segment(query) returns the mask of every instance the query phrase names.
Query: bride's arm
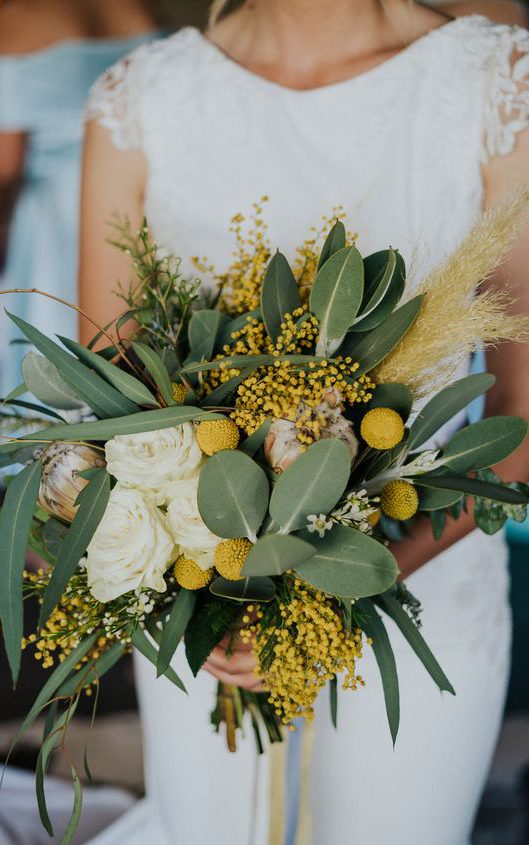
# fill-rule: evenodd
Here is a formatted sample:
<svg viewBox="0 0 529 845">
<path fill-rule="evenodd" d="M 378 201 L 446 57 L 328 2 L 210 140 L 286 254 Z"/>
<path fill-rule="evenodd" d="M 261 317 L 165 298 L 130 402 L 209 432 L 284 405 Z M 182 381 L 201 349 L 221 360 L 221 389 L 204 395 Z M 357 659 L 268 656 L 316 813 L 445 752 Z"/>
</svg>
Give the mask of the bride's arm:
<svg viewBox="0 0 529 845">
<path fill-rule="evenodd" d="M 529 344 L 504 343 L 487 351 L 487 370 L 496 376 L 496 384 L 486 395 L 485 416 L 516 415 L 529 419 Z M 426 519 L 419 520 L 411 536 L 392 548 L 404 577 L 406 577 L 474 529 L 475 525 L 470 507 L 468 514 L 464 514 L 457 520 L 449 519 L 443 537 L 438 541 L 434 540 L 430 522 Z M 486 206 L 490 207 L 517 186 L 525 184 L 529 187 L 529 130 L 525 130 L 518 135 L 514 152 L 508 155 L 495 157 L 485 170 Z M 513 311 L 529 314 L 529 224 L 522 233 L 500 270 L 495 273 L 489 284 L 493 288 L 507 291 L 510 298 L 515 300 Z M 529 437 L 524 444 L 511 456 L 495 469 L 505 481 L 529 481 Z"/>
<path fill-rule="evenodd" d="M 145 174 L 144 156 L 138 151 L 123 152 L 116 148 L 107 129 L 94 121 L 87 124 L 84 148 L 81 191 L 80 269 L 79 280 L 79 302 L 83 311 L 100 323 L 106 324 L 125 310 L 125 305 L 114 293 L 118 280 L 126 283 L 131 276 L 130 260 L 122 252 L 108 244 L 107 240 L 111 234 L 109 223 L 115 214 L 129 218 L 133 229 L 139 228 L 143 214 Z M 97 331 L 87 320 L 81 319 L 80 324 L 81 343 L 87 343 Z"/>
</svg>

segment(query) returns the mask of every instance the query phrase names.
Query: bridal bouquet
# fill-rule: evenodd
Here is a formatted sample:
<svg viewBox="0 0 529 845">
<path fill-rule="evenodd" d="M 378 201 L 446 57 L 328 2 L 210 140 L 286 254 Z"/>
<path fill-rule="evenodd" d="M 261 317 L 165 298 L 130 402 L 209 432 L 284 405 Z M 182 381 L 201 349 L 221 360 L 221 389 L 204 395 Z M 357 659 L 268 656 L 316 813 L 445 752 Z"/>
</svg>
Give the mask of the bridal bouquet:
<svg viewBox="0 0 529 845">
<path fill-rule="evenodd" d="M 176 260 L 160 256 L 145 224 L 137 236 L 122 226 L 117 245 L 132 257 L 136 278 L 129 291 L 120 290 L 128 309 L 112 327 L 101 327 L 88 347 L 62 336 L 57 343 L 15 315 L 9 315 L 33 347 L 23 362 L 24 383 L 3 402 L 0 465 L 13 467 L 0 517 L 0 616 L 7 655 L 16 682 L 22 649 L 31 646 L 44 667 L 51 670 L 20 732 L 46 713 L 44 736 L 37 766 L 37 794 L 43 823 L 51 831 L 42 784 L 51 753 L 60 746 L 80 698 L 132 647 L 138 650 L 181 690 L 185 688 L 172 663 L 181 642 L 194 675 L 217 644 L 241 638 L 251 644 L 267 692 L 255 693 L 220 684 L 212 721 L 217 730 L 225 724 L 230 750 L 247 715 L 260 750 L 300 717 L 311 718 L 317 693 L 330 683 L 331 719 L 337 720 L 337 685 L 353 690 L 363 683 L 358 664 L 367 645 L 372 647 L 381 673 L 391 733 L 395 740 L 399 721 L 398 676 L 383 618 L 393 619 L 440 690 L 454 691 L 421 634 L 419 603 L 397 579 L 399 571 L 389 546 L 418 516 L 429 518 L 438 537 L 448 516 L 456 519 L 472 496 L 478 525 L 491 534 L 509 518 L 524 519 L 528 487 L 502 483 L 490 468 L 522 444 L 528 423 L 512 416 L 490 418 L 462 427 L 442 447 L 431 444 L 440 428 L 495 383 L 492 375 L 478 374 L 452 381 L 459 362 L 480 344 L 521 336 L 523 322 L 508 315 L 504 299 L 479 287 L 509 244 L 521 211 L 515 202 L 484 218 L 452 258 L 422 282 L 414 296 L 405 297 L 406 269 L 399 251 L 389 248 L 363 258 L 339 220 L 329 230 L 320 251 L 316 237 L 304 243 L 293 269 L 281 253 L 270 254 L 258 206 L 249 242 L 244 240 L 242 218 L 234 219 L 239 252 L 209 300 L 197 283 L 183 279 Z M 23 599 L 36 595 L 41 605 L 38 632 L 23 630 Z M 62 842 L 70 842 L 80 810 L 79 776 L 73 771 L 76 796 L 72 821 Z M 24 571 L 28 547 L 49 565 L 35 572 Z M 134 327 L 123 340 L 119 331 L 131 320 Z"/>
</svg>

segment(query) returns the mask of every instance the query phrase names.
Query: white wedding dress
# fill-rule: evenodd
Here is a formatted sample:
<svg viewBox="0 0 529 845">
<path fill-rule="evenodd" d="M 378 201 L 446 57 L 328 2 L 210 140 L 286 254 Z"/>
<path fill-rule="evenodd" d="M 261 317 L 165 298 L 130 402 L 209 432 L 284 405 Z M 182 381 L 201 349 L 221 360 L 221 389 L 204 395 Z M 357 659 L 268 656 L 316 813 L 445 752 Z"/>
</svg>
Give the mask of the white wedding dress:
<svg viewBox="0 0 529 845">
<path fill-rule="evenodd" d="M 93 90 L 87 114 L 108 128 L 118 149 L 142 149 L 148 166 L 146 212 L 158 242 L 190 266 L 189 257 L 207 255 L 220 271 L 229 264 L 234 244 L 227 227 L 233 214 L 251 212 L 253 203 L 267 194 L 264 213 L 272 245 L 294 259 L 295 249 L 336 205 L 344 207 L 362 253 L 397 245 L 408 263 L 411 285 L 456 247 L 477 217 L 483 201 L 482 164 L 492 156 L 509 154 L 529 121 L 529 34 L 473 16 L 452 21 L 424 36 L 390 60 L 349 80 L 308 91 L 291 90 L 249 72 L 226 56 L 195 29 L 185 29 L 163 41 L 139 49 L 100 79 Z M 466 845 L 499 729 L 509 668 L 510 626 L 506 548 L 502 536 L 490 538 L 475 532 L 409 578 L 409 588 L 423 601 L 424 634 L 458 692 L 456 697 L 441 695 L 397 631 L 390 628 L 402 686 L 402 724 L 395 751 L 391 744 L 377 670 L 371 652 L 361 661 L 367 688 L 340 695 L 338 731 L 331 726 L 326 696 L 321 696 L 313 733 L 292 735 L 286 758 L 286 806 L 283 802 L 281 761 L 257 760 L 251 733 L 233 756 L 207 725 L 216 683 L 204 672 L 193 682 L 181 655 L 176 660 L 190 690 L 187 698 L 164 679 L 156 681 L 151 666 L 138 659 L 137 673 L 144 728 L 147 798 L 93 845 L 248 845 L 353 845 Z M 298 813 L 299 784 L 295 773 L 301 757 L 310 761 L 310 798 Z"/>
</svg>

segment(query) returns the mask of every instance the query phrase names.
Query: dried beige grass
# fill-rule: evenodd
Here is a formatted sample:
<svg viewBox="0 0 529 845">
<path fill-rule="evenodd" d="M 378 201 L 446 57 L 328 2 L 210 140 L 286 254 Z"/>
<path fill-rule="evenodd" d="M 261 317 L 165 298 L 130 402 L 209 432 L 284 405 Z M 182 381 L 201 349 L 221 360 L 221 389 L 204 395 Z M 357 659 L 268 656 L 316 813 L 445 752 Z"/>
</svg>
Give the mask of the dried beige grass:
<svg viewBox="0 0 529 845">
<path fill-rule="evenodd" d="M 406 384 L 417 398 L 427 395 L 451 382 L 457 369 L 465 358 L 478 348 L 495 345 L 506 340 L 520 342 L 529 338 L 529 317 L 511 314 L 513 300 L 507 293 L 482 286 L 499 266 L 526 223 L 529 194 L 529 189 L 512 195 L 485 213 L 450 258 L 426 277 L 416 292 L 425 295 L 422 307 L 414 324 L 400 343 L 379 366 L 374 373 L 375 380 L 381 382 L 398 382 Z"/>
</svg>

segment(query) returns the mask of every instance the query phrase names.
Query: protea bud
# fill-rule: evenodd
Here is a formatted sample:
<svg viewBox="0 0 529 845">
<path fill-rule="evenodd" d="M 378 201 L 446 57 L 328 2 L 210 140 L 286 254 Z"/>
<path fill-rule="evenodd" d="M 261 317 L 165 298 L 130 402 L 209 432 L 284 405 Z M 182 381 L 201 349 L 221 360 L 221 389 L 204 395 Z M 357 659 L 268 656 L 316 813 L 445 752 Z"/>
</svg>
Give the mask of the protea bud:
<svg viewBox="0 0 529 845">
<path fill-rule="evenodd" d="M 95 449 L 85 445 L 54 442 L 45 448 L 41 456 L 43 471 L 39 492 L 38 504 L 44 510 L 51 515 L 69 523 L 73 520 L 77 509 L 75 503 L 80 492 L 89 481 L 81 477 L 79 473 L 89 469 L 105 466 L 105 461 Z"/>
<path fill-rule="evenodd" d="M 340 414 L 333 419 L 323 433 L 321 437 L 325 438 L 332 437 L 340 440 L 345 443 L 349 450 L 351 461 L 355 458 L 358 452 L 358 441 L 354 433 L 352 423 Z"/>
<path fill-rule="evenodd" d="M 264 454 L 268 463 L 275 472 L 280 473 L 284 471 L 301 453 L 303 449 L 297 437 L 297 429 L 295 423 L 284 419 L 279 419 L 272 422 L 264 444 Z"/>
</svg>

